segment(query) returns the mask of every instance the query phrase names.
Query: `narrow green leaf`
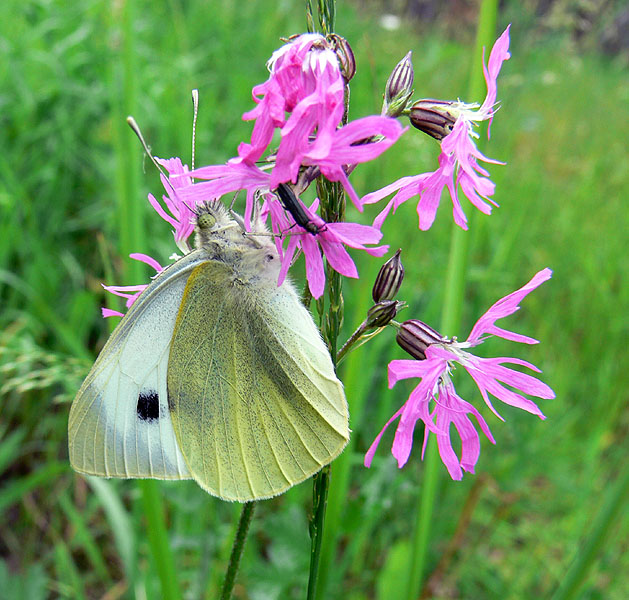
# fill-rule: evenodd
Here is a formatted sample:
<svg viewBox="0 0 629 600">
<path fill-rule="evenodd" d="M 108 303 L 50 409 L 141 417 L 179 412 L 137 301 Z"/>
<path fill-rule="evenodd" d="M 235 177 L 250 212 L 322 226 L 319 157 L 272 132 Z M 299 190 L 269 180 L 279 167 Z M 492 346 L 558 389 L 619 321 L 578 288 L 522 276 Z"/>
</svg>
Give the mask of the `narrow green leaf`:
<svg viewBox="0 0 629 600">
<path fill-rule="evenodd" d="M 64 462 L 54 462 L 44 466 L 39 470 L 19 479 L 12 480 L 0 489 L 0 515 L 8 507 L 14 503 L 22 500 L 23 496 L 36 489 L 47 484 L 51 481 L 55 480 L 60 474 L 69 472 L 69 465 Z"/>
<path fill-rule="evenodd" d="M 13 462 L 19 454 L 26 431 L 24 427 L 20 427 L 0 440 L 0 475 L 4 472 L 11 462 Z"/>
<path fill-rule="evenodd" d="M 123 564 L 130 588 L 134 589 L 136 577 L 136 544 L 133 523 L 129 515 L 110 481 L 86 475 L 86 480 L 100 500 L 113 533 L 116 547 Z"/>
<path fill-rule="evenodd" d="M 59 504 L 69 521 L 74 527 L 73 545 L 82 547 L 94 567 L 96 572 L 103 583 L 109 582 L 111 578 L 101 552 L 82 515 L 76 508 L 66 494 L 61 494 L 58 498 Z"/>
<path fill-rule="evenodd" d="M 55 544 L 54 555 L 56 572 L 59 579 L 59 583 L 66 587 L 68 592 L 65 596 L 74 600 L 86 600 L 85 592 L 80 574 L 73 560 L 70 552 L 65 542 L 61 539 L 57 539 Z"/>
</svg>

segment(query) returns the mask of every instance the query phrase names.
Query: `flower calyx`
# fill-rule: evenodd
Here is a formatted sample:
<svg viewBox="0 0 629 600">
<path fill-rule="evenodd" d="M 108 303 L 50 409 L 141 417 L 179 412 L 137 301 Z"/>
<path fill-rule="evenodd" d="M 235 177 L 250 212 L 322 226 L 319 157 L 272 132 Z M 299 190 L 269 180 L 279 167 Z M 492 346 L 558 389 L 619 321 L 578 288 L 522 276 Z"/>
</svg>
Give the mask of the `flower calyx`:
<svg viewBox="0 0 629 600">
<path fill-rule="evenodd" d="M 412 319 L 404 322 L 399 328 L 396 336 L 396 340 L 399 346 L 414 358 L 418 360 L 426 360 L 425 350 L 432 344 L 450 344 L 452 341 L 421 321 L 416 319 Z"/>
<path fill-rule="evenodd" d="M 390 300 L 386 300 L 375 303 L 367 312 L 367 318 L 364 323 L 365 330 L 384 327 L 392 321 L 400 310 L 406 306 L 406 303 L 402 301 Z"/>
<path fill-rule="evenodd" d="M 411 123 L 415 128 L 440 141 L 448 135 L 453 130 L 458 114 L 455 108 L 455 102 L 430 99 L 423 99 L 414 103 L 410 110 L 409 118 Z"/>
</svg>

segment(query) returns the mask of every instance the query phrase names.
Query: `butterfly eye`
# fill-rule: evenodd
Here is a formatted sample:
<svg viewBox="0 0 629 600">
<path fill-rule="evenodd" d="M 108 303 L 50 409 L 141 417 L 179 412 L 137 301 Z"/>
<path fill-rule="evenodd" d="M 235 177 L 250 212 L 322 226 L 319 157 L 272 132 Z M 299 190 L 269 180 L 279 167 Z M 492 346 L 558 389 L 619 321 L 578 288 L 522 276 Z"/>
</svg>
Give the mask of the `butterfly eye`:
<svg viewBox="0 0 629 600">
<path fill-rule="evenodd" d="M 208 230 L 212 228 L 216 223 L 216 219 L 213 215 L 208 213 L 205 213 L 198 216 L 197 220 L 197 224 L 200 230 Z"/>
</svg>

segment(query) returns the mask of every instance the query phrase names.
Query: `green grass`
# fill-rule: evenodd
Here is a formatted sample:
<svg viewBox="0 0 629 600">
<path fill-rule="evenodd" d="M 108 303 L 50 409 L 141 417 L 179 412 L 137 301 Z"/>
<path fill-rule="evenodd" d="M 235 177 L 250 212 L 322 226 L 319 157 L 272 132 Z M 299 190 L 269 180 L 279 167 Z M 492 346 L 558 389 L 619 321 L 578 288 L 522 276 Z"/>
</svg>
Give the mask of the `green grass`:
<svg viewBox="0 0 629 600">
<path fill-rule="evenodd" d="M 109 331 L 98 310 L 106 300 L 99 282 L 129 284 L 119 233 L 120 201 L 135 202 L 144 226 L 134 250 L 149 253 L 165 263 L 174 249 L 168 227 L 149 209 L 146 193 L 161 194 L 159 179 L 148 164 L 144 173 L 140 148 L 120 126 L 120 118 L 132 111 L 157 155 L 189 157 L 190 88 L 200 88 L 197 164 L 225 161 L 251 129 L 239 116 L 251 106 L 250 88 L 265 78 L 264 62 L 282 37 L 303 29 L 302 5 L 267 3 L 135 3 L 132 57 L 124 56 L 120 27 L 109 2 L 92 0 L 73 6 L 60 2 L 8 2 L 0 30 L 0 509 L 0 598 L 161 597 L 160 577 L 146 531 L 145 504 L 136 482 L 87 480 L 73 473 L 67 462 L 67 418 L 70 401 Z M 553 279 L 524 301 L 523 308 L 508 323 L 542 340 L 541 345 L 521 348 L 495 340 L 481 348 L 492 355 L 516 354 L 540 366 L 558 398 L 541 404 L 547 421 L 501 406 L 504 423 L 484 411 L 498 444 L 484 444 L 476 473 L 457 483 L 441 477 L 428 564 L 432 598 L 547 598 L 556 591 L 626 467 L 628 357 L 629 264 L 625 259 L 629 223 L 627 158 L 629 79 L 623 66 L 595 55 L 576 56 L 562 39 L 534 39 L 512 19 L 512 56 L 499 80 L 500 108 L 484 151 L 509 165 L 491 167 L 499 209 L 475 220 L 463 330 L 443 333 L 464 337 L 475 320 L 496 299 L 518 287 L 545 265 L 554 269 Z M 393 433 L 385 435 L 371 470 L 362 468 L 362 456 L 377 432 L 410 390 L 410 384 L 386 387 L 386 361 L 403 355 L 387 331 L 346 359 L 341 370 L 352 408 L 352 450 L 331 470 L 349 469 L 349 489 L 335 491 L 346 499 L 328 520 L 338 540 L 326 573 L 329 598 L 389 598 L 405 573 L 423 468 L 417 444 L 407 466 L 399 472 L 389 451 Z M 339 6 L 338 30 L 351 41 L 360 68 L 352 85 L 352 118 L 378 111 L 388 71 L 412 48 L 418 96 L 466 98 L 469 48 L 408 29 L 388 32 L 344 4 Z M 312 489 L 309 482 L 257 507 L 235 592 L 236 598 L 304 598 L 310 545 L 306 526 Z M 192 482 L 159 483 L 175 570 L 186 598 L 217 597 L 228 559 L 240 507 L 211 498 Z M 413 203 L 408 202 L 384 228 L 386 241 L 402 251 L 407 274 L 400 296 L 410 304 L 405 315 L 439 325 L 449 244 L 450 210 L 445 199 L 431 231 L 419 233 Z M 627 586 L 629 521 L 620 510 L 583 583 L 580 598 L 624 599 Z M 363 193 L 405 174 L 433 168 L 437 147 L 429 139 L 409 133 L 376 164 L 356 170 L 353 184 Z M 379 261 L 355 254 L 362 279 L 345 284 L 345 335 L 362 320 Z M 127 97 L 121 75 L 127 60 L 133 67 L 133 94 Z M 462 376 L 458 390 L 478 405 L 478 395 Z M 133 171 L 131 189 L 120 182 L 122 166 Z"/>
</svg>

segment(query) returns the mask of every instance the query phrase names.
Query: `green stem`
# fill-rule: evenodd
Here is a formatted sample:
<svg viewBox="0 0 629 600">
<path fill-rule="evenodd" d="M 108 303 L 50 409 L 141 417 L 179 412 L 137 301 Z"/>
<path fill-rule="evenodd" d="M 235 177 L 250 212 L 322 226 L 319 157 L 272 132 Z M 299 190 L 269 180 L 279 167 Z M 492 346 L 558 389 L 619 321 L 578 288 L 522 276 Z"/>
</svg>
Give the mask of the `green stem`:
<svg viewBox="0 0 629 600">
<path fill-rule="evenodd" d="M 166 600 L 180 600 L 182 596 L 169 543 L 167 530 L 164 518 L 164 510 L 162 501 L 159 491 L 159 484 L 154 480 L 147 479 L 137 481 L 142 494 L 142 504 L 147 524 L 147 533 L 152 554 L 161 586 L 161 593 L 160 597 Z"/>
<path fill-rule="evenodd" d="M 220 600 L 229 600 L 232 594 L 236 576 L 244 548 L 249 528 L 252 518 L 256 502 L 252 501 L 244 504 L 242 509 L 237 531 L 232 549 L 226 574 L 221 593 Z"/>
<path fill-rule="evenodd" d="M 313 479 L 313 515 L 310 522 L 311 551 L 307 599 L 314 600 L 316 596 L 328 493 L 330 481 L 330 465 L 326 465 Z M 342 280 L 340 274 L 326 264 L 326 291 L 329 302 L 327 314 L 323 313 L 323 298 L 317 304 L 321 321 L 321 330 L 330 352 L 333 362 L 336 367 L 337 342 L 343 318 Z M 320 176 L 317 181 L 317 193 L 320 201 L 322 218 L 328 222 L 344 222 L 345 210 L 345 198 L 343 190 L 339 182 L 331 182 Z M 317 5 L 320 30 L 325 36 L 335 31 L 336 0 L 318 0 Z M 312 31 L 315 27 L 311 0 L 306 1 L 306 17 L 308 30 Z M 347 111 L 342 119 L 345 124 L 347 118 Z"/>
<path fill-rule="evenodd" d="M 336 360 L 336 365 L 340 364 L 347 354 L 352 348 L 365 334 L 366 329 L 363 323 L 354 331 L 350 337 L 341 348 L 337 353 Z"/>
<path fill-rule="evenodd" d="M 441 474 L 439 453 L 434 440 L 429 438 L 424 467 L 424 476 L 412 542 L 412 547 L 407 584 L 407 599 L 414 600 L 419 596 L 425 575 L 432 524 Z M 470 241 L 470 234 L 453 224 L 442 315 L 441 330 L 444 335 L 453 335 L 460 327 L 465 288 Z M 482 0 L 478 20 L 474 61 L 471 67 L 469 90 L 469 102 L 482 98 L 484 82 L 481 59 L 483 46 L 490 48 L 494 37 L 497 9 L 497 0 Z M 470 217 L 470 228 L 473 224 L 474 213 Z"/>
<path fill-rule="evenodd" d="M 323 535 L 316 596 L 317 600 L 325 600 L 331 596 L 328 592 L 332 572 L 339 573 L 336 568 L 338 539 L 343 523 L 343 513 L 347 506 L 350 483 L 350 476 L 357 440 L 357 436 L 351 436 L 345 451 L 331 464 L 331 475 L 326 512 L 326 525 Z M 350 423 L 360 424 L 367 395 L 365 387 L 368 379 L 364 377 L 363 361 L 368 362 L 369 358 L 364 353 L 361 358 L 347 361 L 343 379 L 346 390 L 351 390 L 351 394 L 347 394 L 350 416 Z M 357 304 L 352 306 L 354 315 L 364 315 L 371 303 L 371 283 L 375 278 L 375 272 L 372 277 L 361 278 L 361 287 L 357 295 Z"/>
<path fill-rule="evenodd" d="M 618 515 L 621 509 L 625 507 L 629 498 L 629 469 L 626 469 L 614 486 L 610 488 L 602 507 L 594 520 L 590 534 L 584 543 L 580 544 L 576 556 L 554 595 L 551 600 L 572 600 L 578 596 L 580 589 L 588 574 L 590 569 L 598 557 L 600 549 L 606 539 L 611 527 L 618 524 Z"/>
<path fill-rule="evenodd" d="M 313 516 L 310 523 L 311 549 L 310 566 L 310 570 L 307 593 L 307 600 L 314 600 L 316 596 L 319 569 L 325 519 L 330 478 L 330 465 L 326 465 L 323 469 L 316 474 L 313 479 Z"/>
<path fill-rule="evenodd" d="M 311 552 L 307 600 L 314 600 L 316 596 L 323 536 L 325 517 L 330 478 L 330 466 L 326 465 L 313 479 L 313 515 L 310 522 Z M 336 365 L 337 344 L 343 317 L 342 279 L 339 273 L 333 270 L 328 263 L 326 267 L 326 283 L 327 297 L 329 301 L 327 312 L 323 318 L 321 327 L 323 336 L 328 346 L 334 364 Z M 345 210 L 345 199 L 343 190 L 339 182 L 332 182 L 320 177 L 317 181 L 317 190 L 321 205 L 322 218 L 328 222 L 339 222 L 344 220 Z M 319 302 L 318 306 L 322 307 L 323 303 Z"/>
</svg>

